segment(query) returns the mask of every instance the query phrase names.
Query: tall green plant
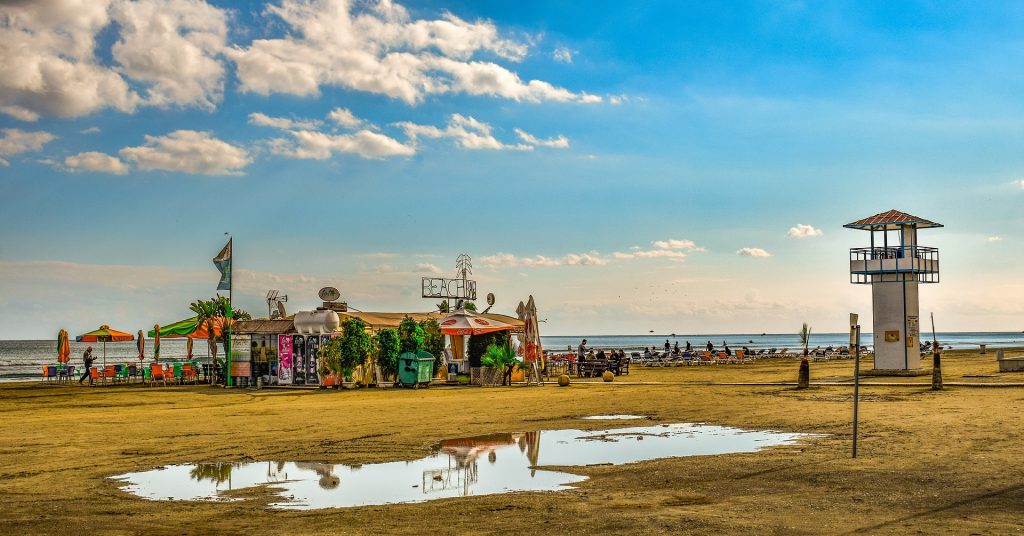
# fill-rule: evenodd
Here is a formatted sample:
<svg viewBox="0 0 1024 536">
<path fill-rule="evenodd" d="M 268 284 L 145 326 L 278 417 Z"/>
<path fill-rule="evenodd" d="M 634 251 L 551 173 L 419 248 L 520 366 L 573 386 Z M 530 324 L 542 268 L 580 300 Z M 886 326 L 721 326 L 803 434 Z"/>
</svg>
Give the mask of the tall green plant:
<svg viewBox="0 0 1024 536">
<path fill-rule="evenodd" d="M 472 367 L 478 367 L 482 365 L 481 359 L 491 344 L 502 345 L 508 343 L 508 337 L 507 332 L 501 331 L 497 332 L 470 336 L 467 349 L 468 353 L 469 365 Z"/>
<path fill-rule="evenodd" d="M 411 317 L 405 316 L 398 327 L 398 334 L 400 341 L 400 353 L 407 353 L 405 352 L 418 353 L 424 350 L 424 333 L 423 328 Z"/>
<path fill-rule="evenodd" d="M 428 319 L 420 322 L 419 324 L 424 334 L 423 349 L 433 355 L 435 359 L 434 364 L 434 370 L 439 371 L 443 363 L 444 341 L 444 335 L 440 325 L 435 319 Z"/>
<path fill-rule="evenodd" d="M 809 325 L 805 322 L 802 326 L 802 330 L 798 333 L 803 349 L 803 357 L 800 364 L 798 376 L 798 389 L 805 389 L 809 387 L 809 363 L 808 358 L 811 329 Z"/>
<path fill-rule="evenodd" d="M 371 337 L 366 331 L 366 324 L 359 318 L 350 318 L 343 324 L 343 335 L 329 340 L 320 347 L 322 359 L 326 360 L 331 371 L 342 377 L 349 376 L 357 365 L 363 364 L 373 351 L 373 345 Z"/>
<path fill-rule="evenodd" d="M 398 357 L 400 354 L 400 340 L 397 332 L 393 329 L 382 329 L 377 333 L 376 342 L 377 357 L 376 361 L 382 372 L 386 378 L 393 378 L 397 376 L 398 366 Z"/>
</svg>

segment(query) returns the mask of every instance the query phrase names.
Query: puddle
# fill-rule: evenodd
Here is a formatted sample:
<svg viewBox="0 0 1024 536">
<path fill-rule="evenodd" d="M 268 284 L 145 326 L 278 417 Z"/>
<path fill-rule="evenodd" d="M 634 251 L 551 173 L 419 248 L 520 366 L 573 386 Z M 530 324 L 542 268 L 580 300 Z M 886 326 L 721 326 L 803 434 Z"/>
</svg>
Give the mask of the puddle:
<svg viewBox="0 0 1024 536">
<path fill-rule="evenodd" d="M 810 436 L 803 434 L 757 431 L 701 424 L 667 424 L 584 432 L 573 429 L 490 435 L 441 441 L 428 456 L 417 460 L 361 465 L 351 465 L 304 462 L 258 462 L 173 465 L 114 477 L 126 491 L 150 500 L 232 501 L 222 492 L 269 484 L 278 500 L 270 506 L 280 509 L 311 509 L 418 502 L 451 497 L 478 496 L 521 491 L 553 491 L 565 489 L 587 478 L 581 475 L 535 468 L 539 466 L 581 466 L 597 464 L 621 464 L 670 457 L 706 455 L 755 451 L 768 446 L 790 444 Z"/>
<path fill-rule="evenodd" d="M 582 420 L 629 420 L 646 419 L 649 417 L 640 415 L 618 414 L 612 415 L 598 415 L 581 417 Z"/>
</svg>

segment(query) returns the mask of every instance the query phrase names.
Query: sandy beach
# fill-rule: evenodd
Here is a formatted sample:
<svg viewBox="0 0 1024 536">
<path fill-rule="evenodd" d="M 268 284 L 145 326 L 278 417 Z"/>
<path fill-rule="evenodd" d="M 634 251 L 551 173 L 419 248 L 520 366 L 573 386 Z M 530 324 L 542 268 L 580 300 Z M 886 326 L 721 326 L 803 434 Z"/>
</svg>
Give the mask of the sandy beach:
<svg viewBox="0 0 1024 536">
<path fill-rule="evenodd" d="M 263 390 L 259 392 L 203 386 L 94 388 L 27 383 L 0 385 L 2 471 L 0 529 L 3 534 L 292 534 L 343 533 L 389 534 L 448 533 L 516 534 L 540 530 L 557 533 L 732 533 L 773 534 L 912 533 L 1005 534 L 1022 530 L 1024 493 L 1018 461 L 1021 435 L 1019 410 L 1024 398 L 1023 376 L 997 373 L 994 356 L 968 352 L 944 353 L 945 391 L 931 392 L 926 378 L 865 378 L 861 406 L 861 458 L 850 460 L 851 360 L 811 364 L 813 387 L 803 392 L 781 383 L 796 380 L 796 360 L 765 360 L 744 366 L 639 368 L 611 383 L 576 381 L 571 387 L 439 388 L 412 390 L 369 389 L 334 391 Z M 217 503 L 143 500 L 122 490 L 109 476 L 173 463 L 272 460 L 315 461 L 354 464 L 418 458 L 440 439 L 470 435 L 564 428 L 596 429 L 609 424 L 577 419 L 581 416 L 618 413 L 647 415 L 653 423 L 697 422 L 824 435 L 799 446 L 776 447 L 759 453 L 663 459 L 624 465 L 573 467 L 569 471 L 591 477 L 571 490 L 449 499 L 413 504 L 287 512 L 266 509 L 271 497 L 265 487 L 239 490 L 239 502 Z"/>
</svg>

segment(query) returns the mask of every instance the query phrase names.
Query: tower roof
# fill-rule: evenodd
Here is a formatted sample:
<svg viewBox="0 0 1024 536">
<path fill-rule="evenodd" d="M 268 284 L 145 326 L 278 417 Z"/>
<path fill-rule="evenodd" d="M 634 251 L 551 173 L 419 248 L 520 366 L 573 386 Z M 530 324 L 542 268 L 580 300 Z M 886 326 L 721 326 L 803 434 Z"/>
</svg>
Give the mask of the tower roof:
<svg viewBox="0 0 1024 536">
<path fill-rule="evenodd" d="M 909 225 L 919 228 L 933 228 L 942 227 L 944 225 L 912 215 L 894 209 L 843 225 L 845 228 L 873 230 L 895 230 L 902 226 Z"/>
</svg>

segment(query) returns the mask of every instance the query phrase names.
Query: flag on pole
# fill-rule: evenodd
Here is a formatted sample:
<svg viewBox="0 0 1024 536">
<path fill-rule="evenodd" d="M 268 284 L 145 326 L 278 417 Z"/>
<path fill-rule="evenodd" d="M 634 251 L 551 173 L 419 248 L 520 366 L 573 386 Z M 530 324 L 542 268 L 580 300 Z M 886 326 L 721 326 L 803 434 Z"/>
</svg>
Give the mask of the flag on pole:
<svg viewBox="0 0 1024 536">
<path fill-rule="evenodd" d="M 230 290 L 231 286 L 231 270 L 232 248 L 232 241 L 231 238 L 217 256 L 213 258 L 213 262 L 222 274 L 216 290 Z"/>
</svg>

